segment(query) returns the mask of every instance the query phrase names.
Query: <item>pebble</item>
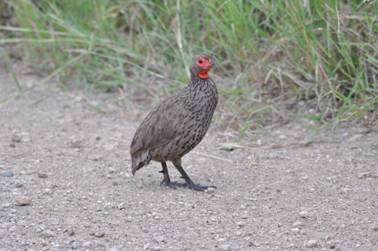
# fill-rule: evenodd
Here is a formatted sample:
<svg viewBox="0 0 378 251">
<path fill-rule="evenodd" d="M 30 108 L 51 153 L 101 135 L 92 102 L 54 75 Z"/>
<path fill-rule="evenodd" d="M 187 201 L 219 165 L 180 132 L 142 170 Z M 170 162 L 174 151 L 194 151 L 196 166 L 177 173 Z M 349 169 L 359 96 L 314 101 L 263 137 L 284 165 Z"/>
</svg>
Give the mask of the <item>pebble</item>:
<svg viewBox="0 0 378 251">
<path fill-rule="evenodd" d="M 1 175 L 3 177 L 13 177 L 14 175 L 13 171 L 9 170 L 6 170 L 2 172 Z"/>
<path fill-rule="evenodd" d="M 67 231 L 68 235 L 70 236 L 74 236 L 75 234 L 74 230 L 70 229 L 68 230 Z"/>
<path fill-rule="evenodd" d="M 314 248 L 318 246 L 318 241 L 313 239 L 308 241 L 307 241 L 305 245 L 305 247 L 310 248 Z"/>
<path fill-rule="evenodd" d="M 46 229 L 45 225 L 41 224 L 39 226 L 38 224 L 35 228 L 35 230 L 37 233 L 41 233 L 46 230 Z"/>
<path fill-rule="evenodd" d="M 228 251 L 231 250 L 231 245 L 229 244 L 223 244 L 219 246 L 220 250 Z"/>
<path fill-rule="evenodd" d="M 83 243 L 83 248 L 87 248 L 91 247 L 91 242 L 87 241 Z"/>
<path fill-rule="evenodd" d="M 161 235 L 155 235 L 153 238 L 154 241 L 158 243 L 160 242 L 164 242 L 165 241 L 165 237 Z"/>
<path fill-rule="evenodd" d="M 71 240 L 73 241 L 70 241 L 71 248 L 74 249 L 79 249 L 81 245 L 80 241 L 76 240 Z"/>
<path fill-rule="evenodd" d="M 205 191 L 206 193 L 211 194 L 215 192 L 215 188 L 211 187 L 208 187 Z"/>
<path fill-rule="evenodd" d="M 77 141 L 73 141 L 70 143 L 70 147 L 75 149 L 79 149 L 83 147 L 82 144 L 83 143 L 79 140 L 75 140 Z"/>
<path fill-rule="evenodd" d="M 45 173 L 38 173 L 38 178 L 40 178 L 44 179 L 48 177 L 49 176 Z"/>
<path fill-rule="evenodd" d="M 299 216 L 302 218 L 309 218 L 309 212 L 305 210 L 304 210 L 300 212 L 299 211 Z"/>
<path fill-rule="evenodd" d="M 327 241 L 327 246 L 328 244 L 329 249 L 335 249 L 336 247 L 336 243 L 337 242 L 333 241 L 329 240 L 331 241 Z"/>
<path fill-rule="evenodd" d="M 117 207 L 120 211 L 121 210 L 125 209 L 125 203 L 121 203 L 120 204 L 119 203 Z"/>
<path fill-rule="evenodd" d="M 293 228 L 290 230 L 294 233 L 299 233 L 300 231 L 300 229 L 296 227 L 294 228 Z"/>
<path fill-rule="evenodd" d="M 95 232 L 90 234 L 98 238 L 101 238 L 105 236 L 105 233 L 103 232 Z"/>
<path fill-rule="evenodd" d="M 47 229 L 48 230 L 43 231 L 41 235 L 42 236 L 48 238 L 54 237 L 55 235 L 56 234 L 52 231 Z"/>
<path fill-rule="evenodd" d="M 299 227 L 303 225 L 304 224 L 300 221 L 297 221 L 293 223 L 292 226 L 295 227 Z"/>
<path fill-rule="evenodd" d="M 21 136 L 17 134 L 13 134 L 11 138 L 12 143 L 21 143 L 22 141 L 22 137 Z"/>
<path fill-rule="evenodd" d="M 15 184 L 16 188 L 22 188 L 23 186 L 23 184 L 21 183 L 17 183 Z"/>
<path fill-rule="evenodd" d="M 159 246 L 154 246 L 149 249 L 156 251 L 160 251 L 161 249 L 161 247 Z"/>
<path fill-rule="evenodd" d="M 363 179 L 367 178 L 372 177 L 372 174 L 369 172 L 362 172 L 358 174 L 358 177 L 359 179 Z"/>
<path fill-rule="evenodd" d="M 0 206 L 3 208 L 7 208 L 11 206 L 10 203 L 5 203 Z"/>
<path fill-rule="evenodd" d="M 376 225 L 372 227 L 372 229 L 373 231 L 378 232 L 378 225 Z"/>
<path fill-rule="evenodd" d="M 241 217 L 241 219 L 248 219 L 248 214 L 243 214 Z"/>
<path fill-rule="evenodd" d="M 33 201 L 29 198 L 24 196 L 23 197 L 19 197 L 15 199 L 15 205 L 18 206 L 26 206 L 31 204 L 32 202 Z"/>
</svg>

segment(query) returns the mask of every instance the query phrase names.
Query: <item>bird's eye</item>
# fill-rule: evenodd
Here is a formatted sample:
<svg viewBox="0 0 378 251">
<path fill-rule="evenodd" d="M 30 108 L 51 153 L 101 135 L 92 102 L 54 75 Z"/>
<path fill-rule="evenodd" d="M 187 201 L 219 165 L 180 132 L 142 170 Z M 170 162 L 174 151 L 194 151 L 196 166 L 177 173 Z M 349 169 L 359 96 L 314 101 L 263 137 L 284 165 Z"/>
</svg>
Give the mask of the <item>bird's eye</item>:
<svg viewBox="0 0 378 251">
<path fill-rule="evenodd" d="M 198 62 L 198 64 L 201 64 L 199 65 L 203 64 L 203 60 L 201 59 L 199 59 Z"/>
</svg>

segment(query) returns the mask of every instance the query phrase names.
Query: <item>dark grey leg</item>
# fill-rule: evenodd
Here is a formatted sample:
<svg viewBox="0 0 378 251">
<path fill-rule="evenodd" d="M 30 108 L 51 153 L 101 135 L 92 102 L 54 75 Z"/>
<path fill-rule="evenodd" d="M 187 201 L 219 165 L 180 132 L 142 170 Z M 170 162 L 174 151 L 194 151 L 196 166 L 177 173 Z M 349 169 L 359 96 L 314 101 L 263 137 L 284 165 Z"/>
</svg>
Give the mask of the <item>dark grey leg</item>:
<svg viewBox="0 0 378 251">
<path fill-rule="evenodd" d="M 185 181 L 188 187 L 189 188 L 198 191 L 203 191 L 209 188 L 209 186 L 207 186 L 196 184 L 192 181 L 188 175 L 182 167 L 181 165 L 181 161 L 182 160 L 178 161 L 173 162 L 173 163 L 176 168 L 180 173 L 182 177 Z M 214 188 L 216 187 L 212 186 L 210 186 Z"/>
<path fill-rule="evenodd" d="M 161 180 L 161 185 L 163 185 L 170 186 L 171 184 L 170 178 L 169 176 L 166 162 L 161 162 L 162 167 L 162 171 L 159 172 L 163 173 L 164 177 L 162 181 Z"/>
</svg>

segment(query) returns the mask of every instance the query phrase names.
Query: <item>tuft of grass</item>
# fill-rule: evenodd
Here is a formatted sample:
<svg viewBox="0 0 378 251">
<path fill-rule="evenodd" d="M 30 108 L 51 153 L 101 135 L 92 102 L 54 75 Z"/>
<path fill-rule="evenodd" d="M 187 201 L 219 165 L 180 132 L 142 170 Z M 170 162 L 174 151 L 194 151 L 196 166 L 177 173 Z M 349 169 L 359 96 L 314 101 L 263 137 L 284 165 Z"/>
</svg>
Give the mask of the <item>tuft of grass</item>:
<svg viewBox="0 0 378 251">
<path fill-rule="evenodd" d="M 25 60 L 42 72 L 56 72 L 61 82 L 82 86 L 92 86 L 104 91 L 121 90 L 127 98 L 140 97 L 142 92 L 146 99 L 156 99 L 185 85 L 187 81 L 189 64 L 193 55 L 203 51 L 211 52 L 216 55 L 218 63 L 216 77 L 222 98 L 223 127 L 238 129 L 243 134 L 248 128 L 258 128 L 267 124 L 290 119 L 297 113 L 304 114 L 310 109 L 316 112 L 310 116 L 321 122 L 332 122 L 363 118 L 377 110 L 378 102 L 378 28 L 377 21 L 378 1 L 339 0 L 322 0 L 316 1 L 296 0 L 290 1 L 242 0 L 186 1 L 174 0 L 160 1 L 138 0 L 125 1 L 119 0 L 43 0 L 33 1 L 20 0 L 12 2 L 19 26 L 1 26 L 0 30 L 11 31 L 11 35 L 2 41 L 8 44 L 20 43 L 24 45 Z M 305 102 L 306 109 L 299 108 L 297 104 Z"/>
</svg>

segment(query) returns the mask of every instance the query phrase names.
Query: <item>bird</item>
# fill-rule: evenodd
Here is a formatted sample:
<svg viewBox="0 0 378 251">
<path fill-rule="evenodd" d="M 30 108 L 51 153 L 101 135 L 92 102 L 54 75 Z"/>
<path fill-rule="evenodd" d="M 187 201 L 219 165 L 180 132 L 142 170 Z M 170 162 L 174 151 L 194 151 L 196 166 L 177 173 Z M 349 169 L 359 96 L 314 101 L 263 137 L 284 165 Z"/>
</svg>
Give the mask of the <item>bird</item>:
<svg viewBox="0 0 378 251">
<path fill-rule="evenodd" d="M 160 184 L 174 188 L 180 185 L 185 186 L 192 190 L 203 191 L 209 188 L 210 186 L 195 184 L 184 170 L 182 164 L 182 157 L 188 153 L 199 144 L 207 132 L 211 123 L 214 112 L 218 103 L 218 93 L 216 85 L 209 75 L 209 71 L 215 66 L 215 59 L 213 55 L 203 53 L 194 57 L 190 71 L 190 79 L 189 84 L 164 100 L 149 112 L 137 129 L 131 143 L 130 148 L 132 174 L 134 176 L 137 170 L 149 164 L 151 160 L 161 163 L 162 169 L 163 179 Z M 185 182 L 183 185 L 175 182 L 171 182 L 167 165 L 168 160 L 171 162 L 181 175 Z"/>
</svg>

